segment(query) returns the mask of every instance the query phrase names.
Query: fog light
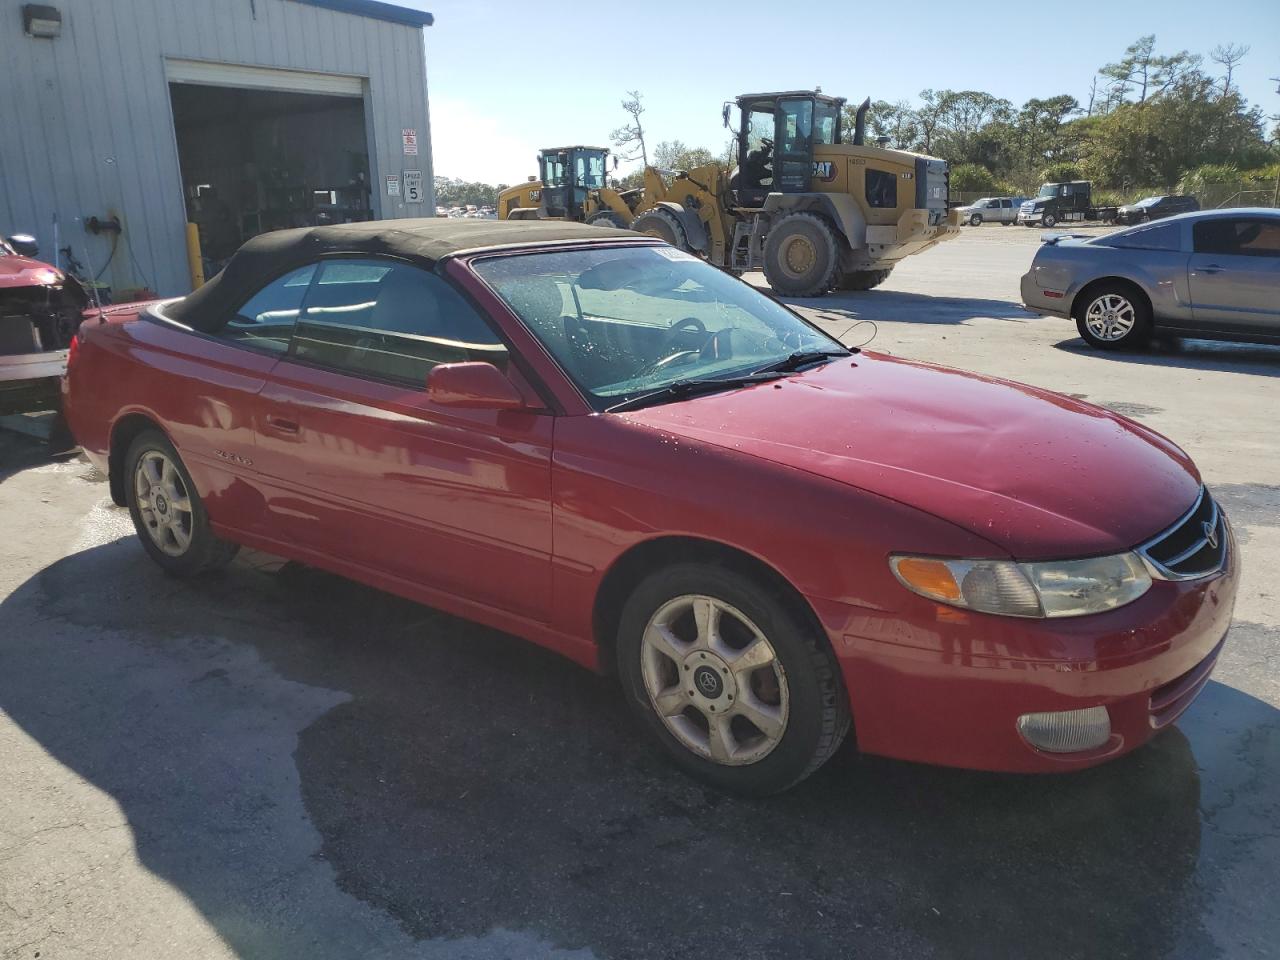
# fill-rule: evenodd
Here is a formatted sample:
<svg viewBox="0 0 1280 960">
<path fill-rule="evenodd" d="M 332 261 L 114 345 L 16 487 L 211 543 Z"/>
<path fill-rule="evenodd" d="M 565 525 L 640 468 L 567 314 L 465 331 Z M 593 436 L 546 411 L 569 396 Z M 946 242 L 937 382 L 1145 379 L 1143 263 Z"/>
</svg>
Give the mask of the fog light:
<svg viewBox="0 0 1280 960">
<path fill-rule="evenodd" d="M 1109 715 L 1104 705 L 1077 710 L 1023 714 L 1019 717 L 1016 724 L 1018 732 L 1031 744 L 1041 750 L 1054 753 L 1072 753 L 1094 749 L 1106 743 L 1110 735 Z"/>
</svg>

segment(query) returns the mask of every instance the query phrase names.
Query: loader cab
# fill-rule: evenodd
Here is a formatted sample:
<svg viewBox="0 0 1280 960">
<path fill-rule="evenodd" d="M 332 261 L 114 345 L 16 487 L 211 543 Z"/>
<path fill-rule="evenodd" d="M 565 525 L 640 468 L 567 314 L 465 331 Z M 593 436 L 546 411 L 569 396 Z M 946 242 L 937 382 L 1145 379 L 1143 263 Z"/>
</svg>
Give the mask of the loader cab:
<svg viewBox="0 0 1280 960">
<path fill-rule="evenodd" d="M 741 118 L 738 136 L 738 205 L 745 207 L 760 207 L 771 192 L 804 193 L 811 192 L 814 174 L 814 146 L 842 143 L 841 119 L 845 100 L 810 91 L 788 92 L 744 95 L 736 98 Z"/>
<path fill-rule="evenodd" d="M 542 183 L 542 203 L 546 217 L 580 220 L 584 212 L 584 206 L 591 191 L 600 189 L 605 186 L 609 152 L 606 148 L 582 146 L 543 149 L 539 155 L 539 167 Z"/>
</svg>

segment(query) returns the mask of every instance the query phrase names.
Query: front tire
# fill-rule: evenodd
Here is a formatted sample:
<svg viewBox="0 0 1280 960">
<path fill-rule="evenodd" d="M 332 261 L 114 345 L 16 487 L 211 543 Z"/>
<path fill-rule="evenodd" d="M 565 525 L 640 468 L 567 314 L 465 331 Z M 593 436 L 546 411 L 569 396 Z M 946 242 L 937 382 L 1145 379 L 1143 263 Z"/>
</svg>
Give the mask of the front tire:
<svg viewBox="0 0 1280 960">
<path fill-rule="evenodd" d="M 611 210 L 607 210 L 595 213 L 586 221 L 588 225 L 600 227 L 622 229 L 627 229 L 629 224 L 618 214 Z"/>
<path fill-rule="evenodd" d="M 628 700 L 640 720 L 683 770 L 720 788 L 741 793 L 764 795 L 782 791 L 810 775 L 832 755 L 850 728 L 850 712 L 837 665 L 818 625 L 779 589 L 716 563 L 682 563 L 657 571 L 642 581 L 623 607 L 617 648 L 620 677 Z"/>
<path fill-rule="evenodd" d="M 1076 324 L 1081 337 L 1093 348 L 1105 350 L 1121 350 L 1142 347 L 1150 340 L 1152 329 L 1152 313 L 1149 303 L 1129 286 L 1121 284 L 1105 284 L 1093 289 L 1076 308 Z"/>
<path fill-rule="evenodd" d="M 689 251 L 689 245 L 683 226 L 672 212 L 658 206 L 639 215 L 630 224 L 631 230 L 663 240 L 682 251 Z"/>
<path fill-rule="evenodd" d="M 182 577 L 189 577 L 222 567 L 231 561 L 238 550 L 238 545 L 216 538 L 211 532 L 207 514 L 194 484 L 175 448 L 163 434 L 154 430 L 147 430 L 137 436 L 129 446 L 124 462 L 124 482 L 127 505 L 137 533 L 148 554 L 167 573 Z"/>
<path fill-rule="evenodd" d="M 764 249 L 763 269 L 771 288 L 779 294 L 798 297 L 819 297 L 832 289 L 836 279 L 839 262 L 837 243 L 830 227 L 819 217 L 809 213 L 794 213 L 783 217 L 769 229 Z"/>
<path fill-rule="evenodd" d="M 1045 228 L 1051 228 L 1056 225 L 1057 219 L 1052 213 L 1045 213 L 1042 218 L 1042 223 Z"/>
<path fill-rule="evenodd" d="M 983 222 L 983 216 L 979 213 L 972 213 L 969 219 L 969 224 L 972 226 L 980 226 Z"/>
</svg>

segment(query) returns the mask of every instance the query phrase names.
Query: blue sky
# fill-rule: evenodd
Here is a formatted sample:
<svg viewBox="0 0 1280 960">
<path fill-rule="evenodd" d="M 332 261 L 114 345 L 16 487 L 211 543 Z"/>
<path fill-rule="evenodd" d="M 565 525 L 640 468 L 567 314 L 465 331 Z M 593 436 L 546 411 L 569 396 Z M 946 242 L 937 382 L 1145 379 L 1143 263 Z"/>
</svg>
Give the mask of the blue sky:
<svg viewBox="0 0 1280 960">
<path fill-rule="evenodd" d="M 1252 45 L 1234 80 L 1249 99 L 1270 114 L 1280 114 L 1280 95 L 1270 77 L 1280 77 L 1280 0 L 1082 0 L 1044 4 L 1006 0 L 879 2 L 778 3 L 747 0 L 730 4 L 645 0 L 624 4 L 559 0 L 398 0 L 403 5 L 431 11 L 437 22 L 425 31 L 436 174 L 511 183 L 533 173 L 537 148 L 576 142 L 608 143 L 609 132 L 625 120 L 618 104 L 630 88 L 644 93 L 649 143 L 671 139 L 718 149 L 726 138 L 720 124 L 720 105 L 738 93 L 819 85 L 825 92 L 849 98 L 913 99 L 922 88 L 982 89 L 1020 104 L 1028 98 L 1070 93 L 1084 102 L 1096 67 L 1119 58 L 1128 44 L 1145 33 L 1156 33 L 1158 51 L 1189 50 L 1206 56 L 1215 44 L 1233 42 Z M 891 32 L 901 23 L 911 32 Z"/>
</svg>

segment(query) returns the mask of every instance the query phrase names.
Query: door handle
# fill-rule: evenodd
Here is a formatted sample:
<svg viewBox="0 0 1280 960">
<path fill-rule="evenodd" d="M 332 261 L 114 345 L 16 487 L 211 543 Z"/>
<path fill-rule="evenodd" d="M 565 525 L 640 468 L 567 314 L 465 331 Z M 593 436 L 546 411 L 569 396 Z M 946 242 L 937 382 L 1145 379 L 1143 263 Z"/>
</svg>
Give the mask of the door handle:
<svg viewBox="0 0 1280 960">
<path fill-rule="evenodd" d="M 296 436 L 300 433 L 300 425 L 295 421 L 275 415 L 268 414 L 265 419 L 266 424 L 272 431 L 283 435 Z"/>
<path fill-rule="evenodd" d="M 1215 274 L 1221 272 L 1224 268 L 1222 266 L 1215 264 L 1208 264 L 1201 268 L 1201 272 L 1208 274 Z"/>
</svg>

